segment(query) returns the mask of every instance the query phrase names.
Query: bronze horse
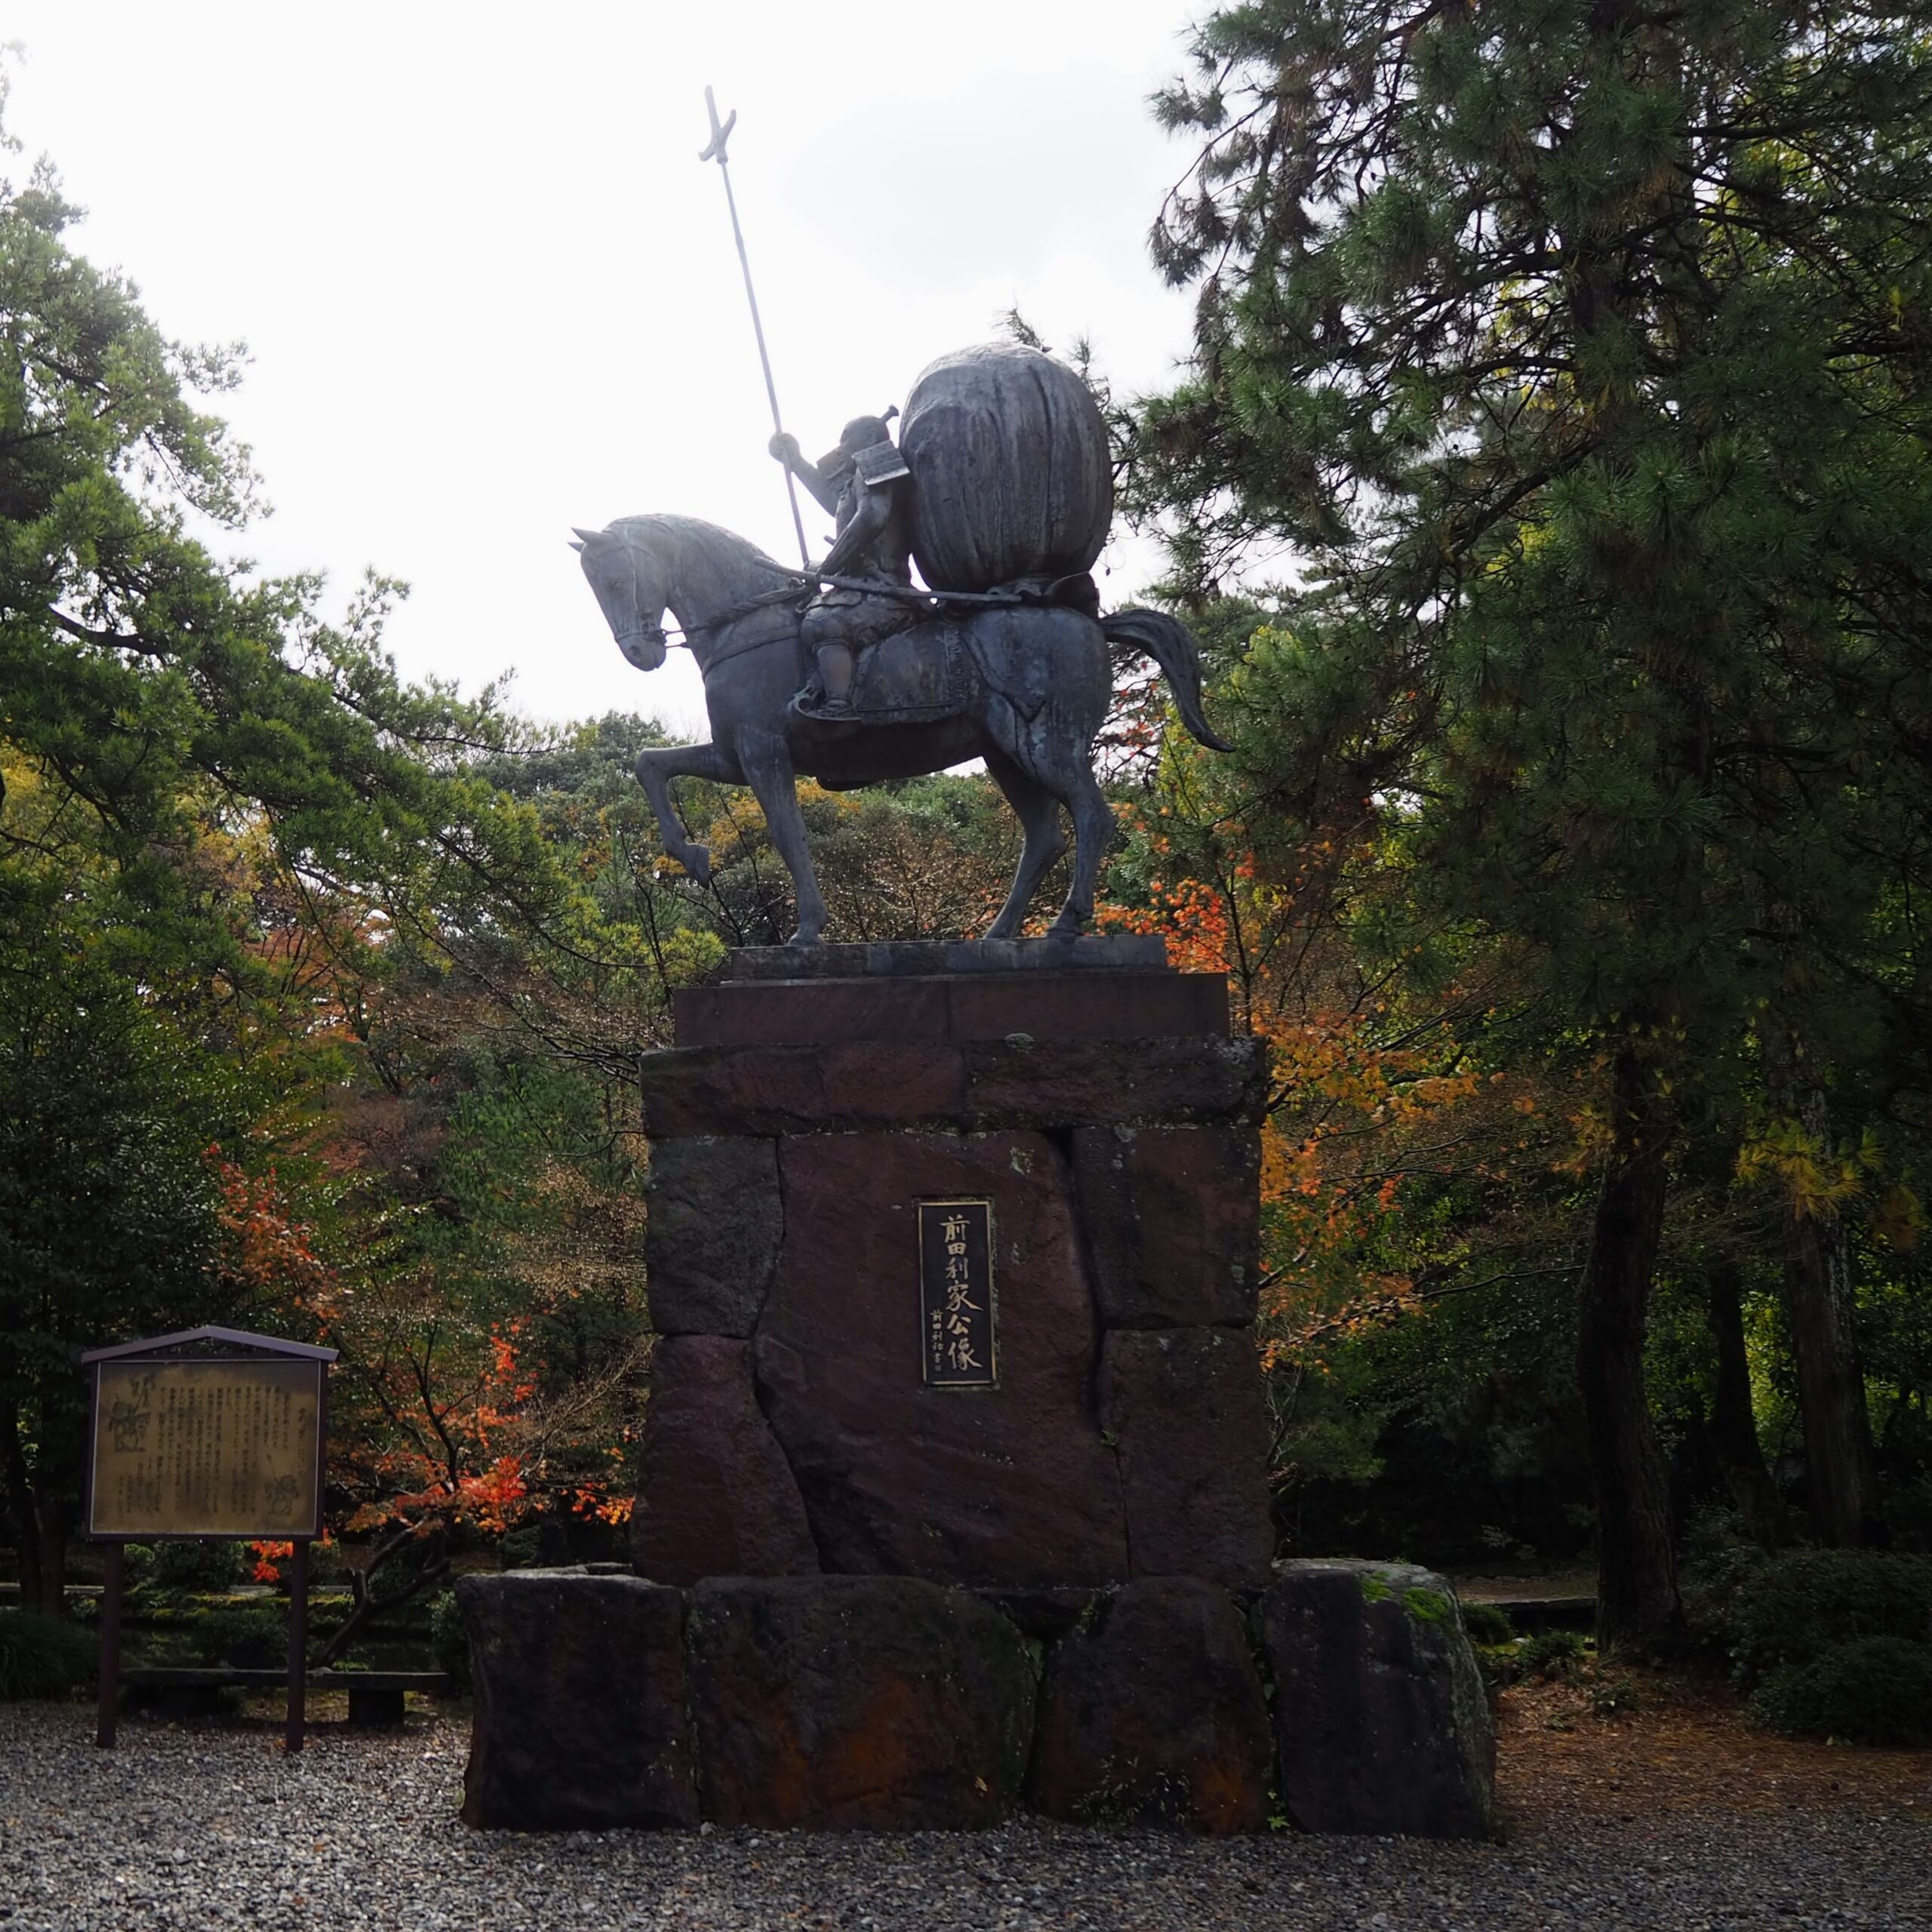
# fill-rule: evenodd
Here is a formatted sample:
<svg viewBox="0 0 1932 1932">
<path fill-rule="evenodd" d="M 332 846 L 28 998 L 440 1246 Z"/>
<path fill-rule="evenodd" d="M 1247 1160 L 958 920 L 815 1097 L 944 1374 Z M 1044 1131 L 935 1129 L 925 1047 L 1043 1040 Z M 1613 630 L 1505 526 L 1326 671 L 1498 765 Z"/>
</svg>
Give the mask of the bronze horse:
<svg viewBox="0 0 1932 1932">
<path fill-rule="evenodd" d="M 980 758 L 1020 820 L 1024 848 L 1008 898 L 986 937 L 1016 937 L 1043 873 L 1065 849 L 1058 810 L 1068 809 L 1076 843 L 1072 886 L 1051 931 L 1075 934 L 1091 919 L 1099 866 L 1113 831 L 1112 815 L 1093 773 L 1092 748 L 1111 700 L 1109 643 L 1128 644 L 1154 659 L 1168 679 L 1184 724 L 1204 746 L 1226 750 L 1202 715 L 1198 645 L 1186 627 L 1161 612 L 1133 608 L 1099 618 L 1058 604 L 944 600 L 899 636 L 872 647 L 862 663 L 860 697 L 870 683 L 875 715 L 857 721 L 817 720 L 791 709 L 801 678 L 798 607 L 815 586 L 730 531 L 692 517 L 654 514 L 617 520 L 601 531 L 577 531 L 581 564 L 623 656 L 641 671 L 657 669 L 666 657 L 666 611 L 673 614 L 702 672 L 712 742 L 645 750 L 635 765 L 669 854 L 701 882 L 709 878 L 709 851 L 687 840 L 669 794 L 671 780 L 688 776 L 751 787 L 795 884 L 799 921 L 792 944 L 820 943 L 826 916 L 794 789 L 800 772 L 835 790 L 931 773 Z"/>
</svg>

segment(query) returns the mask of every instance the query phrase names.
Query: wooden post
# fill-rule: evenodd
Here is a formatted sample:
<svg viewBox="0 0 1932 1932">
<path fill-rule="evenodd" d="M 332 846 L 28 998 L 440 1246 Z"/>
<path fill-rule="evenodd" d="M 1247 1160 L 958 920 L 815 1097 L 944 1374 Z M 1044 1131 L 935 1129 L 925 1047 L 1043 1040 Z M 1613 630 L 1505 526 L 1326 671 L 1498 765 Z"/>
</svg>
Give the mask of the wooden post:
<svg viewBox="0 0 1932 1932">
<path fill-rule="evenodd" d="M 107 1544 L 104 1557 L 104 1590 L 100 1629 L 100 1653 L 96 1743 L 98 1748 L 112 1749 L 116 1743 L 121 1634 L 125 1577 L 125 1544 L 117 1542 Z"/>
<path fill-rule="evenodd" d="M 309 1574 L 309 1540 L 303 1538 L 294 1541 L 291 1566 L 288 1696 L 285 1749 L 290 1753 L 299 1752 L 303 1746 L 306 1709 L 306 1616 Z"/>
</svg>

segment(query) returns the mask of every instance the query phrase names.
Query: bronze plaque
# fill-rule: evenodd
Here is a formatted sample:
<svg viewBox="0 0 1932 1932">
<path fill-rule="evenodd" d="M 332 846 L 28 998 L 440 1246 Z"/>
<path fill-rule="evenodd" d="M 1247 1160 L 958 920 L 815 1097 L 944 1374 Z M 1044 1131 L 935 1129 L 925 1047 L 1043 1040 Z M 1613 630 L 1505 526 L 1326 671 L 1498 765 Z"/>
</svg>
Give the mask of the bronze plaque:
<svg viewBox="0 0 1932 1932">
<path fill-rule="evenodd" d="M 318 1535 L 322 1362 L 266 1357 L 260 1358 L 128 1358 L 97 1362 L 88 1530 L 104 1537 L 186 1537 L 287 1540 Z"/>
<path fill-rule="evenodd" d="M 934 1388 L 977 1388 L 995 1386 L 997 1374 L 992 1203 L 986 1199 L 918 1202 L 924 1382 Z"/>
</svg>

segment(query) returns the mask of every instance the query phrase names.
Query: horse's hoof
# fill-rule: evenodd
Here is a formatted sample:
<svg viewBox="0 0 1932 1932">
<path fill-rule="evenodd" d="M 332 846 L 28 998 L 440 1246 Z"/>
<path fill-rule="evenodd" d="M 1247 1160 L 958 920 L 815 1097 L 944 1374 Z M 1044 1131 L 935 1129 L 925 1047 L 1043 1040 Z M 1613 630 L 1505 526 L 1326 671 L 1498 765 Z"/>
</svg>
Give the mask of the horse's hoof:
<svg viewBox="0 0 1932 1932">
<path fill-rule="evenodd" d="M 821 931 L 817 929 L 808 929 L 801 926 L 792 934 L 786 942 L 788 947 L 810 947 L 822 945 L 823 942 Z"/>
<path fill-rule="evenodd" d="M 713 869 L 711 855 L 708 849 L 700 847 L 692 848 L 680 861 L 689 876 L 700 886 L 708 885 L 711 881 Z"/>
</svg>

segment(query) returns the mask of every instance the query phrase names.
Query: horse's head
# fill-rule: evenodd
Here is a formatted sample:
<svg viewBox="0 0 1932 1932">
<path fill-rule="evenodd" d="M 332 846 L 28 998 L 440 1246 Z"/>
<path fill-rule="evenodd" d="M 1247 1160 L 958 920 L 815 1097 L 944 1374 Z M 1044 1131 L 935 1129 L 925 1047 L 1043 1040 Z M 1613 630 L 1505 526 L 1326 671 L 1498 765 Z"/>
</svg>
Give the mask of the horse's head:
<svg viewBox="0 0 1932 1932">
<path fill-rule="evenodd" d="M 614 529 L 592 531 L 577 528 L 573 547 L 579 552 L 582 568 L 626 660 L 640 670 L 651 671 L 663 665 L 667 653 L 663 620 L 668 600 L 665 569 L 652 546 Z"/>
</svg>

